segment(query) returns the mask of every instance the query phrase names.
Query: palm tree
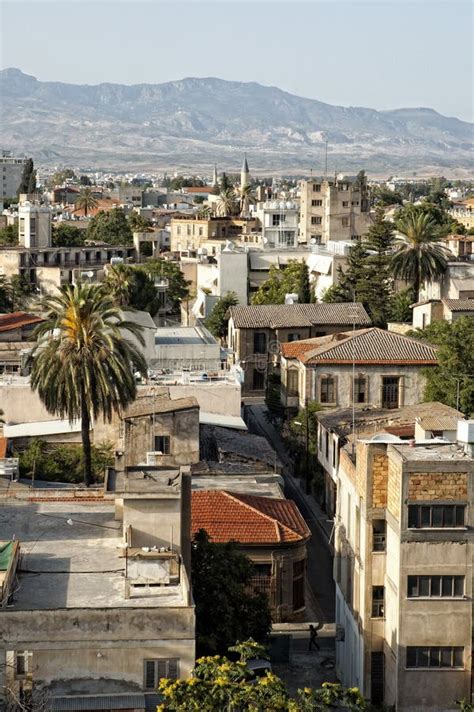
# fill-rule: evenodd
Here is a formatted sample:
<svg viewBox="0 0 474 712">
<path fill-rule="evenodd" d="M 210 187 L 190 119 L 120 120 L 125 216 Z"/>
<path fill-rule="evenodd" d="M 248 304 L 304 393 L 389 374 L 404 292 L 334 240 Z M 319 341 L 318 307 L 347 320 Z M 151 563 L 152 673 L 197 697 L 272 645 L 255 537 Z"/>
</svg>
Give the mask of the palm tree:
<svg viewBox="0 0 474 712">
<path fill-rule="evenodd" d="M 97 207 L 98 206 L 98 202 L 93 193 L 92 189 L 90 187 L 86 187 L 80 191 L 79 195 L 75 203 L 75 209 L 83 209 L 85 217 L 87 217 L 89 211 Z"/>
<path fill-rule="evenodd" d="M 71 420 L 81 417 L 84 471 L 84 481 L 87 487 L 92 483 L 90 429 L 91 421 L 101 416 L 110 423 L 114 412 L 119 412 L 136 398 L 135 369 L 146 374 L 146 364 L 141 354 L 123 335 L 124 330 L 134 335 L 140 344 L 144 343 L 140 327 L 133 323 L 123 320 L 119 309 L 101 285 L 79 284 L 75 285 L 65 284 L 58 295 L 45 298 L 42 305 L 46 313 L 45 321 L 36 328 L 37 343 L 31 355 L 31 388 L 37 391 L 47 410 L 51 413 Z"/>
<path fill-rule="evenodd" d="M 129 306 L 130 294 L 133 278 L 133 268 L 128 265 L 122 264 L 118 264 L 112 266 L 107 269 L 107 273 L 104 285 L 106 289 L 112 297 L 114 302 L 117 306 L 124 307 Z"/>
<path fill-rule="evenodd" d="M 223 217 L 235 215 L 238 210 L 237 196 L 232 188 L 226 188 L 219 193 L 218 199 L 216 203 L 216 213 L 219 217 Z"/>
<path fill-rule="evenodd" d="M 440 243 L 441 237 L 438 225 L 430 214 L 421 206 L 412 206 L 402 209 L 395 221 L 395 226 L 401 236 L 396 242 L 395 252 L 391 261 L 391 268 L 395 277 L 403 279 L 412 285 L 416 301 L 418 301 L 421 285 L 426 281 L 431 281 L 439 277 L 447 270 L 449 250 Z"/>
</svg>

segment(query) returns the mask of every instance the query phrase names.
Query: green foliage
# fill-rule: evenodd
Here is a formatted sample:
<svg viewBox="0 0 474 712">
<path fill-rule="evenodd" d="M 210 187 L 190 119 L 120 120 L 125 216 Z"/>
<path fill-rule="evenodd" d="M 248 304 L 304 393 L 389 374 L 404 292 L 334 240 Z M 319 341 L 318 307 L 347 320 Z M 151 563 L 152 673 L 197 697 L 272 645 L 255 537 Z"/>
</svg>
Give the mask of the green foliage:
<svg viewBox="0 0 474 712">
<path fill-rule="evenodd" d="M 202 195 L 196 195 L 195 197 L 194 195 L 193 202 L 196 204 L 202 204 L 205 200 L 206 198 Z"/>
<path fill-rule="evenodd" d="M 234 542 L 222 544 L 212 543 L 204 530 L 200 530 L 193 538 L 192 547 L 192 586 L 196 609 L 196 642 L 198 654 L 221 654 L 235 641 L 245 640 L 251 637 L 260 643 L 264 643 L 271 626 L 271 620 L 267 597 L 263 594 L 254 594 L 247 591 L 253 572 L 253 563 L 239 550 Z"/>
<path fill-rule="evenodd" d="M 392 259 L 392 270 L 395 277 L 406 281 L 413 286 L 415 298 L 418 302 L 420 289 L 424 281 L 431 281 L 441 276 L 446 271 L 449 252 L 439 241 L 451 230 L 443 222 L 443 211 L 436 207 L 428 204 L 408 205 L 397 213 L 395 223 L 396 227 L 401 236 Z"/>
<path fill-rule="evenodd" d="M 112 297 L 116 305 L 122 308 L 128 308 L 147 311 L 153 316 L 156 314 L 160 306 L 159 294 L 154 284 L 154 280 L 150 274 L 140 267 L 122 264 L 117 264 L 108 269 L 106 278 L 104 285 L 106 289 Z"/>
<path fill-rule="evenodd" d="M 80 192 L 78 197 L 75 202 L 75 208 L 79 210 L 83 210 L 86 217 L 91 210 L 95 209 L 98 205 L 97 199 L 94 194 L 93 190 L 89 187 L 84 187 Z"/>
<path fill-rule="evenodd" d="M 85 239 L 100 242 L 105 242 L 112 245 L 127 245 L 133 243 L 133 238 L 131 229 L 124 212 L 122 208 L 114 208 L 109 211 L 99 211 L 91 220 L 86 231 L 86 235 Z"/>
<path fill-rule="evenodd" d="M 63 186 L 67 181 L 76 180 L 76 175 L 73 169 L 67 168 L 63 169 L 63 170 L 55 172 L 51 178 L 49 182 L 49 186 L 53 188 L 57 186 Z"/>
<path fill-rule="evenodd" d="M 8 312 L 11 311 L 11 297 L 10 284 L 8 280 L 4 275 L 0 275 L 0 313 Z"/>
<path fill-rule="evenodd" d="M 374 205 L 384 207 L 395 205 L 403 205 L 403 196 L 398 191 L 394 191 L 384 186 L 379 186 L 372 190 L 372 201 Z"/>
<path fill-rule="evenodd" d="M 218 655 L 199 658 L 189 679 L 174 681 L 162 678 L 158 689 L 165 701 L 157 707 L 157 712 L 214 712 L 218 710 L 228 710 L 254 712 L 269 712 L 279 710 L 283 712 L 328 712 L 337 708 L 353 712 L 363 712 L 370 709 L 357 688 L 347 689 L 336 683 L 323 683 L 321 688 L 314 690 L 306 688 L 298 690 L 296 697 L 290 697 L 282 680 L 270 670 L 265 676 L 255 678 L 246 663 L 253 656 L 260 656 L 261 648 L 251 639 L 228 649 L 240 653 L 240 660 L 233 661 L 226 657 Z"/>
<path fill-rule="evenodd" d="M 48 412 L 70 420 L 81 419 L 82 427 L 82 443 L 84 454 L 84 479 L 86 486 L 92 482 L 92 468 L 90 430 L 92 419 L 97 420 L 100 416 L 110 422 L 114 413 L 119 412 L 136 398 L 135 370 L 146 374 L 146 364 L 141 354 L 122 334 L 130 332 L 143 344 L 142 329 L 135 324 L 123 320 L 111 297 L 101 285 L 78 284 L 74 286 L 67 284 L 62 287 L 58 295 L 46 297 L 41 305 L 45 313 L 45 320 L 36 329 L 37 343 L 30 357 L 32 390 L 37 392 Z"/>
<path fill-rule="evenodd" d="M 170 190 L 180 190 L 184 187 L 202 187 L 206 185 L 202 180 L 194 176 L 190 178 L 186 178 L 182 176 L 178 176 L 168 181 L 168 186 Z"/>
<path fill-rule="evenodd" d="M 52 245 L 59 247 L 67 247 L 84 246 L 85 240 L 85 233 L 86 231 L 70 224 L 60 222 L 53 225 L 52 234 Z"/>
<path fill-rule="evenodd" d="M 132 211 L 128 217 L 128 222 L 130 229 L 134 232 L 146 232 L 150 231 L 151 226 L 151 222 L 147 219 L 135 211 Z"/>
<path fill-rule="evenodd" d="M 438 354 L 438 366 L 425 370 L 426 382 L 424 397 L 426 401 L 439 401 L 451 407 L 458 407 L 467 416 L 474 414 L 474 317 L 466 316 L 460 318 L 453 322 L 441 321 L 435 321 L 424 329 L 414 331 L 412 335 L 439 347 Z"/>
<path fill-rule="evenodd" d="M 231 307 L 238 304 L 238 299 L 235 292 L 229 292 L 217 301 L 209 315 L 205 321 L 205 326 L 216 338 L 223 339 L 227 338 L 228 326 L 228 312 Z"/>
<path fill-rule="evenodd" d="M 8 281 L 8 286 L 11 309 L 11 311 L 17 311 L 27 308 L 30 297 L 36 293 L 36 287 L 27 274 L 20 274 L 14 275 Z"/>
<path fill-rule="evenodd" d="M 17 193 L 18 195 L 22 194 L 33 193 L 36 191 L 36 170 L 34 169 L 34 165 L 33 160 L 30 158 L 25 162 L 20 183 Z"/>
<path fill-rule="evenodd" d="M 81 446 L 68 444 L 52 446 L 45 441 L 38 439 L 33 439 L 26 449 L 18 453 L 21 477 L 49 481 L 79 483 L 83 477 L 83 450 Z M 95 480 L 99 481 L 103 479 L 106 467 L 114 465 L 114 454 L 113 443 L 104 442 L 91 446 L 92 468 L 92 475 Z"/>
<path fill-rule="evenodd" d="M 410 323 L 413 316 L 411 306 L 414 300 L 413 289 L 408 288 L 395 293 L 391 296 L 389 321 L 404 323 Z"/>
<path fill-rule="evenodd" d="M 18 245 L 18 225 L 9 225 L 0 229 L 0 246 L 13 246 Z"/>
<path fill-rule="evenodd" d="M 180 268 L 178 263 L 169 260 L 159 259 L 151 259 L 139 267 L 152 277 L 163 277 L 168 279 L 169 283 L 166 297 L 172 312 L 179 312 L 181 301 L 189 298 L 189 288 L 190 282 L 186 280 L 183 273 Z"/>
<path fill-rule="evenodd" d="M 270 265 L 269 277 L 259 288 L 252 298 L 252 304 L 285 304 L 285 295 L 289 293 L 297 293 L 300 303 L 309 303 L 314 300 L 309 280 L 308 268 L 304 260 L 300 262 L 292 259 L 285 268 L 279 268 L 274 265 Z"/>
<path fill-rule="evenodd" d="M 94 184 L 93 183 L 90 178 L 86 175 L 82 175 L 79 177 L 79 181 L 82 186 L 91 186 Z"/>
</svg>

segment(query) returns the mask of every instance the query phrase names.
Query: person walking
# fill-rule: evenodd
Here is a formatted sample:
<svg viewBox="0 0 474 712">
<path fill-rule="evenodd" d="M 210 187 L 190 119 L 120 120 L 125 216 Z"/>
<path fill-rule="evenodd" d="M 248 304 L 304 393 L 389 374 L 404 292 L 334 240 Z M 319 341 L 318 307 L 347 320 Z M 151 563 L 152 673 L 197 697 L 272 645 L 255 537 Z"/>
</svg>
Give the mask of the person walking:
<svg viewBox="0 0 474 712">
<path fill-rule="evenodd" d="M 313 648 L 313 645 L 319 652 L 320 648 L 319 645 L 317 641 L 318 634 L 317 629 L 313 626 L 315 625 L 310 624 L 309 629 L 310 635 L 308 651 L 311 652 Z"/>
</svg>

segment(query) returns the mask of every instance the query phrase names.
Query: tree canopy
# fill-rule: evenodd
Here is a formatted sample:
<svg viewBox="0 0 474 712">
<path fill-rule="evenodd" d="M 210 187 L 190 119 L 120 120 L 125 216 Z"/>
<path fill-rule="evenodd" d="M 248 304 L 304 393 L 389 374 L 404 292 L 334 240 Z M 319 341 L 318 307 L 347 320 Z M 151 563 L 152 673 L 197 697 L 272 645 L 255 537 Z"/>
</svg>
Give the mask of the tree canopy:
<svg viewBox="0 0 474 712">
<path fill-rule="evenodd" d="M 18 225 L 8 225 L 0 229 L 0 247 L 13 246 L 18 245 L 19 240 L 18 233 Z"/>
<path fill-rule="evenodd" d="M 91 219 L 86 231 L 85 239 L 100 242 L 105 242 L 112 245 L 125 245 L 133 243 L 132 231 L 122 208 L 114 208 L 109 211 L 100 211 Z"/>
<path fill-rule="evenodd" d="M 238 304 L 238 299 L 235 292 L 228 292 L 227 294 L 220 298 L 215 304 L 205 321 L 205 325 L 216 338 L 225 339 L 227 336 L 229 319 L 228 314 L 229 308 Z"/>
<path fill-rule="evenodd" d="M 271 626 L 271 618 L 266 594 L 253 594 L 247 590 L 253 573 L 253 563 L 239 550 L 234 542 L 222 544 L 212 543 L 204 530 L 200 530 L 193 538 L 191 560 L 193 593 L 196 607 L 196 642 L 198 654 L 214 655 L 224 653 L 236 640 L 244 640 L 250 637 L 261 643 L 265 641 Z"/>
<path fill-rule="evenodd" d="M 17 193 L 18 195 L 23 194 L 34 193 L 36 190 L 36 170 L 34 169 L 34 165 L 33 160 L 30 158 L 25 162 L 20 183 Z"/>
<path fill-rule="evenodd" d="M 158 712 L 214 712 L 218 710 L 238 710 L 250 712 L 267 712 L 279 710 L 283 712 L 328 712 L 335 709 L 346 710 L 350 712 L 362 712 L 370 708 L 357 688 L 347 689 L 336 683 L 323 683 L 322 687 L 314 690 L 308 687 L 298 690 L 296 697 L 290 697 L 284 683 L 271 669 L 262 677 L 254 677 L 247 662 L 253 658 L 267 658 L 265 649 L 251 639 L 228 648 L 230 653 L 239 655 L 239 659 L 235 661 L 220 655 L 199 658 L 189 679 L 177 680 L 162 679 L 158 688 L 165 701 L 158 706 Z"/>
<path fill-rule="evenodd" d="M 411 335 L 438 346 L 438 367 L 426 369 L 426 385 L 424 395 L 425 401 L 439 401 L 451 407 L 458 407 L 468 417 L 474 415 L 474 317 L 464 316 L 452 322 L 442 320 L 434 322 L 422 330 L 415 330 Z"/>
<path fill-rule="evenodd" d="M 285 304 L 285 294 L 297 293 L 299 303 L 309 303 L 315 299 L 311 289 L 307 264 L 303 259 L 301 262 L 291 259 L 285 268 L 279 268 L 274 265 L 270 265 L 269 277 L 259 288 L 252 298 L 252 304 Z"/>
<path fill-rule="evenodd" d="M 80 229 L 74 225 L 61 222 L 53 224 L 52 231 L 52 245 L 59 247 L 68 247 L 83 246 L 85 242 L 86 230 Z"/>
<path fill-rule="evenodd" d="M 162 277 L 167 278 L 169 283 L 166 295 L 169 306 L 172 312 L 179 312 L 181 301 L 189 298 L 189 288 L 190 282 L 186 280 L 179 264 L 170 260 L 158 259 L 150 259 L 139 267 L 153 278 Z"/>
</svg>

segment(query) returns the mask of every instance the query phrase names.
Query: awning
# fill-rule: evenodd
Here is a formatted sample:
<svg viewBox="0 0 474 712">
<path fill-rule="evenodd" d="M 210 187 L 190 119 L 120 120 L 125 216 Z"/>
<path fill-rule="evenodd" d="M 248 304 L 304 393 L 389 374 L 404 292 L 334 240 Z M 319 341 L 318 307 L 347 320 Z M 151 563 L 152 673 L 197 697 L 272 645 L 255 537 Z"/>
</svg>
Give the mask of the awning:
<svg viewBox="0 0 474 712">
<path fill-rule="evenodd" d="M 52 435 L 59 435 L 77 433 L 81 432 L 81 420 L 76 420 L 71 423 L 67 420 L 53 420 L 51 421 L 37 421 L 12 425 L 5 424 L 3 427 L 3 434 L 5 438 L 32 437 L 38 437 Z"/>
<path fill-rule="evenodd" d="M 211 425 L 242 430 L 248 430 L 244 420 L 239 416 L 233 416 L 211 413 L 200 411 L 199 416 L 199 423 L 205 425 Z"/>
</svg>

